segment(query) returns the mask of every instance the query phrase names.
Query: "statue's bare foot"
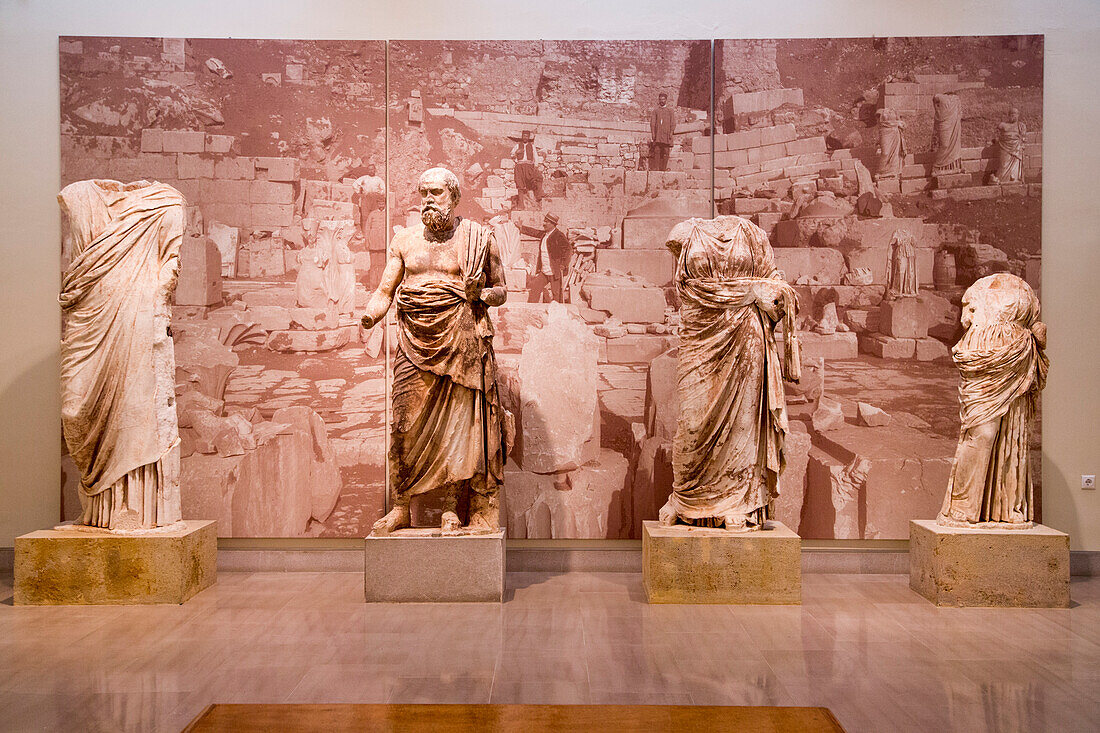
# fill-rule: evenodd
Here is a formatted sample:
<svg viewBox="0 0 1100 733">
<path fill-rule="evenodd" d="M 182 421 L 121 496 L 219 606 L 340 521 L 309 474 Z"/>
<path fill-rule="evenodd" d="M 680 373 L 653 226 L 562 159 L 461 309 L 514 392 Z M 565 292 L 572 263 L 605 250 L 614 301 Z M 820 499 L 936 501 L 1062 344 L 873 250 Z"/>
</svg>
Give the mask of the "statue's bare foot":
<svg viewBox="0 0 1100 733">
<path fill-rule="evenodd" d="M 490 516 L 485 513 L 479 512 L 475 512 L 470 515 L 469 524 L 469 529 L 477 531 L 496 531 L 497 525 Z"/>
<path fill-rule="evenodd" d="M 663 506 L 659 512 L 659 524 L 662 526 L 671 526 L 675 524 L 677 519 L 677 515 L 675 510 L 670 501 Z"/>
<path fill-rule="evenodd" d="M 387 535 L 393 531 L 400 528 L 409 527 L 411 523 L 410 515 L 408 506 L 404 505 L 397 505 L 392 509 L 382 518 L 374 523 L 371 534 L 376 535 Z"/>
<path fill-rule="evenodd" d="M 482 491 L 471 491 L 470 496 L 469 519 L 468 524 L 471 530 L 483 532 L 487 531 L 494 532 L 500 528 L 499 505 L 496 493 L 486 493 Z"/>
<path fill-rule="evenodd" d="M 441 524 L 441 530 L 445 533 L 452 532 L 456 532 L 461 529 L 461 521 L 456 513 L 452 511 L 446 511 L 442 513 Z"/>
</svg>

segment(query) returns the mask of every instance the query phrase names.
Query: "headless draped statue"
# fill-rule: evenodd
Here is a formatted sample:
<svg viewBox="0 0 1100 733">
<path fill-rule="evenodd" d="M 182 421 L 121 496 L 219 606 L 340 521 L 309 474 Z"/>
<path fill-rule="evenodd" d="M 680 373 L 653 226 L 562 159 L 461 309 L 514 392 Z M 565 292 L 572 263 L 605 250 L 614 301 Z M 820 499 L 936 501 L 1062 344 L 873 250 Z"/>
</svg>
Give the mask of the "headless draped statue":
<svg viewBox="0 0 1100 733">
<path fill-rule="evenodd" d="M 1030 422 L 1036 411 L 1039 395 L 1045 383 L 1049 363 L 1045 354 L 1046 327 L 1039 319 L 1039 301 L 1028 284 L 1020 278 L 1004 272 L 979 279 L 963 295 L 962 323 L 966 331 L 951 353 L 960 372 L 961 432 L 945 499 L 938 521 L 949 526 L 1029 527 L 1035 518 L 1029 455 Z"/>
<path fill-rule="evenodd" d="M 177 190 L 160 183 L 95 180 L 72 183 L 57 196 L 68 221 L 72 247 L 71 263 L 64 275 L 60 296 L 63 324 L 61 351 L 62 425 L 68 449 L 81 475 L 79 490 L 83 508 L 79 524 L 114 530 L 142 530 L 173 524 L 181 519 L 179 434 L 174 400 L 175 372 L 174 348 L 169 329 L 171 300 L 175 287 L 184 228 L 184 199 Z"/>
<path fill-rule="evenodd" d="M 691 218 L 673 228 L 666 243 L 676 256 L 675 283 L 682 302 L 678 366 L 679 418 L 673 445 L 673 493 L 659 515 L 661 524 L 683 523 L 739 530 L 760 529 L 767 519 L 785 463 L 785 439 L 788 429 L 782 377 L 799 380 L 800 358 L 795 329 L 797 298 L 793 289 L 780 277 L 766 233 L 756 225 L 738 216 L 722 216 L 709 220 Z M 781 355 L 774 341 L 774 330 L 782 322 L 786 348 Z"/>
<path fill-rule="evenodd" d="M 933 95 L 934 114 L 932 150 L 934 154 L 932 175 L 954 174 L 963 172 L 961 157 L 962 130 L 961 125 L 962 117 L 961 100 L 957 95 L 949 93 Z"/>
<path fill-rule="evenodd" d="M 891 300 L 901 297 L 914 297 L 919 295 L 919 291 L 915 239 L 912 233 L 904 229 L 897 229 L 892 236 L 884 299 Z"/>
<path fill-rule="evenodd" d="M 878 120 L 879 150 L 878 167 L 875 175 L 876 179 L 883 178 L 896 178 L 900 177 L 905 157 L 907 153 L 903 133 L 906 126 L 895 109 L 889 108 L 884 108 L 877 111 Z"/>
<path fill-rule="evenodd" d="M 447 169 L 435 168 L 422 173 L 418 184 L 422 223 L 402 230 L 392 240 L 380 285 L 370 298 L 361 323 L 370 329 L 382 320 L 392 301 L 396 300 L 398 344 L 393 368 L 391 445 L 389 463 L 392 486 L 392 509 L 374 525 L 373 534 L 384 534 L 409 525 L 411 497 L 438 489 L 444 491 L 441 530 L 452 533 L 462 528 L 461 504 L 468 504 L 468 528 L 477 531 L 496 531 L 499 526 L 499 488 L 502 483 L 504 458 L 503 413 L 496 386 L 496 368 L 488 306 L 499 306 L 507 299 L 503 269 L 491 228 L 454 215 L 460 194 L 457 177 Z"/>
<path fill-rule="evenodd" d="M 997 148 L 998 154 L 998 170 L 990 176 L 990 183 L 1022 183 L 1024 179 L 1024 141 L 1026 133 L 1026 127 L 1020 119 L 1020 112 L 1014 108 L 1010 110 L 1009 119 L 999 124 L 993 141 Z"/>
</svg>

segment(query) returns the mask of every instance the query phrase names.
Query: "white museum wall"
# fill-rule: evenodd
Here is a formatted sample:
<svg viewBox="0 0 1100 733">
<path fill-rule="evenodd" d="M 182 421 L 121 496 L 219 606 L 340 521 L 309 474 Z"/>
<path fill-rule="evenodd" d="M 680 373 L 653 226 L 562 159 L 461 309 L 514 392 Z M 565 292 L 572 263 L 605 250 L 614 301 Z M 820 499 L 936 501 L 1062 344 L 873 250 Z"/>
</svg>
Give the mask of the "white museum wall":
<svg viewBox="0 0 1100 733">
<path fill-rule="evenodd" d="M 1100 468 L 1100 295 L 1090 288 L 1100 276 L 1100 210 L 1096 198 L 1095 173 L 1100 167 L 1100 90 L 1094 76 L 1100 65 L 1100 3 L 948 2 L 925 3 L 794 0 L 781 4 L 717 1 L 675 6 L 665 2 L 559 2 L 534 5 L 490 0 L 474 3 L 423 2 L 415 5 L 338 0 L 308 2 L 85 2 L 0 0 L 0 220 L 0 547 L 11 547 L 14 537 L 57 521 L 60 448 L 58 378 L 59 211 L 55 201 L 59 177 L 58 35 L 393 39 L 406 38 L 722 38 L 1045 33 L 1043 264 L 1043 320 L 1050 325 L 1049 353 L 1053 366 L 1043 402 L 1043 511 L 1045 523 L 1070 534 L 1073 549 L 1100 550 L 1100 494 L 1079 489 L 1080 475 Z"/>
</svg>

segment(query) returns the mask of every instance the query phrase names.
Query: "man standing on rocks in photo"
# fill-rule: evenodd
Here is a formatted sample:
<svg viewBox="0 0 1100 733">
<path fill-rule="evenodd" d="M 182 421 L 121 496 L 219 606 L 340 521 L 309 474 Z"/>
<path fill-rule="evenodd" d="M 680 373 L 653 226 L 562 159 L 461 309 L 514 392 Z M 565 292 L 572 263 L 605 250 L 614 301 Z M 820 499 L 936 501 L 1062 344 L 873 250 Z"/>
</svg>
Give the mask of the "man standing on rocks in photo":
<svg viewBox="0 0 1100 733">
<path fill-rule="evenodd" d="M 535 256 L 535 262 L 528 285 L 529 293 L 528 302 L 536 303 L 544 301 L 547 284 L 551 291 L 551 301 L 563 302 L 563 283 L 572 253 L 568 237 L 558 228 L 559 218 L 550 212 L 544 216 L 544 226 L 542 230 L 525 226 L 519 227 L 523 233 L 539 238 L 538 250 Z"/>
<path fill-rule="evenodd" d="M 372 534 L 385 534 L 411 524 L 409 504 L 413 496 L 437 489 L 444 490 L 441 530 L 451 532 L 461 529 L 461 504 L 468 502 L 470 530 L 495 531 L 499 528 L 499 489 L 503 481 L 504 448 L 502 410 L 496 386 L 496 366 L 488 307 L 504 304 L 507 295 L 502 264 L 491 228 L 454 215 L 460 196 L 458 178 L 448 169 L 434 168 L 423 173 L 418 182 L 422 224 L 404 228 L 392 239 L 380 285 L 371 296 L 361 323 L 368 329 L 382 321 L 391 303 L 396 299 L 398 344 L 393 366 L 391 446 L 388 459 L 393 489 L 393 509 L 374 524 Z"/>
<path fill-rule="evenodd" d="M 540 162 L 531 131 L 525 130 L 511 152 L 511 156 L 515 164 L 514 169 L 514 175 L 519 201 L 519 208 L 526 208 L 529 202 L 536 207 L 542 198 L 542 174 L 538 166 Z"/>
<path fill-rule="evenodd" d="M 658 106 L 651 111 L 650 116 L 651 136 L 649 166 L 650 170 L 659 171 L 666 171 L 668 167 L 669 156 L 673 143 L 673 134 L 675 123 L 673 111 L 666 106 L 668 97 L 664 92 L 658 95 Z"/>
</svg>

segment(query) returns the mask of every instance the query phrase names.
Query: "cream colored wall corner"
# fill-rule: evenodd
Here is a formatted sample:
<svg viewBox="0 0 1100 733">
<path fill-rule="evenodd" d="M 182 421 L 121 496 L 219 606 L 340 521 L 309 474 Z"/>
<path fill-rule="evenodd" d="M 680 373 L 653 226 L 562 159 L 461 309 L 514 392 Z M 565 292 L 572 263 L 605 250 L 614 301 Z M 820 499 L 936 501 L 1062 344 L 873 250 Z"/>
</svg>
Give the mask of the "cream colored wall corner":
<svg viewBox="0 0 1100 733">
<path fill-rule="evenodd" d="M 1100 169 L 1100 88 L 1094 75 L 1100 66 L 1100 5 L 1094 2 L 1028 3 L 795 0 L 780 4 L 723 0 L 682 4 L 644 0 L 618 0 L 596 3 L 572 0 L 538 4 L 488 0 L 472 3 L 430 1 L 414 5 L 344 0 L 286 3 L 200 0 L 191 2 L 0 0 L 0 317 L 0 547 L 10 547 L 16 535 L 50 525 L 58 519 L 59 445 L 58 350 L 59 216 L 55 199 L 59 177 L 58 35 L 106 35 L 279 38 L 673 38 L 816 37 L 1046 33 L 1044 126 L 1043 317 L 1050 327 L 1051 377 L 1043 400 L 1045 523 L 1071 534 L 1073 549 L 1100 550 L 1100 492 L 1079 490 L 1081 473 L 1100 473 L 1100 239 L 1100 208 L 1095 175 Z"/>
</svg>

